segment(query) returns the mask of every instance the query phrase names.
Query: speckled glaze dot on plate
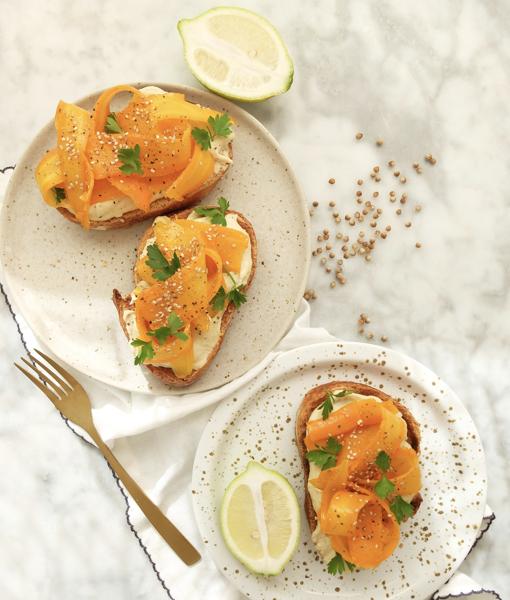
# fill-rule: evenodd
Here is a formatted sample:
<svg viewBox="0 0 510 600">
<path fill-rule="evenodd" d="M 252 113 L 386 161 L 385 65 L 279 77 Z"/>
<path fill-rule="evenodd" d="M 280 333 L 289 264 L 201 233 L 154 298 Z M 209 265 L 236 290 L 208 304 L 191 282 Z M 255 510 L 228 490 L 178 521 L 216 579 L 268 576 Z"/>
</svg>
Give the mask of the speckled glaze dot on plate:
<svg viewBox="0 0 510 600">
<path fill-rule="evenodd" d="M 401 354 L 378 346 L 358 343 L 325 343 L 291 351 L 283 354 L 245 388 L 221 404 L 212 416 L 202 435 L 193 467 L 192 494 L 195 516 L 206 547 L 221 573 L 251 599 L 309 599 L 319 597 L 364 600 L 425 600 L 449 578 L 471 548 L 482 520 L 486 496 L 486 470 L 484 454 L 474 423 L 459 399 L 449 387 L 423 365 Z M 406 405 L 420 424 L 422 437 L 420 461 L 423 481 L 423 503 L 415 516 L 401 527 L 401 543 L 393 555 L 374 570 L 359 570 L 339 576 L 330 575 L 314 550 L 307 522 L 302 511 L 302 536 L 298 551 L 281 575 L 268 578 L 252 575 L 227 551 L 220 534 L 218 522 L 219 507 L 227 483 L 244 469 L 248 460 L 256 460 L 284 475 L 293 484 L 302 507 L 304 494 L 304 480 L 294 437 L 295 416 L 304 395 L 312 387 L 335 380 L 351 380 L 380 388 Z"/>
<path fill-rule="evenodd" d="M 132 272 L 138 240 L 150 224 L 150 220 L 125 230 L 87 232 L 63 218 L 57 211 L 44 204 L 34 180 L 34 170 L 44 152 L 55 145 L 54 127 L 51 122 L 39 133 L 17 165 L 4 199 L 0 216 L 0 262 L 11 299 L 39 339 L 58 357 L 80 371 L 98 380 L 127 390 L 154 393 L 168 393 L 169 389 L 145 369 L 133 366 L 133 353 L 121 329 L 111 297 L 113 287 L 129 294 L 133 286 Z M 238 106 L 207 92 L 186 87 L 156 83 L 137 83 L 136 88 L 154 84 L 168 91 L 183 92 L 189 100 L 229 113 L 236 122 L 233 164 L 203 204 L 215 202 L 217 197 L 223 195 L 230 201 L 232 208 L 241 212 L 253 223 L 258 242 L 258 258 L 256 275 L 248 293 L 248 301 L 234 317 L 221 349 L 204 375 L 195 383 L 179 393 L 196 392 L 211 389 L 240 376 L 263 359 L 275 346 L 290 326 L 304 291 L 309 264 L 310 248 L 308 213 L 303 195 L 290 166 L 274 139 L 258 121 Z M 77 103 L 90 110 L 99 94 L 95 93 Z"/>
</svg>

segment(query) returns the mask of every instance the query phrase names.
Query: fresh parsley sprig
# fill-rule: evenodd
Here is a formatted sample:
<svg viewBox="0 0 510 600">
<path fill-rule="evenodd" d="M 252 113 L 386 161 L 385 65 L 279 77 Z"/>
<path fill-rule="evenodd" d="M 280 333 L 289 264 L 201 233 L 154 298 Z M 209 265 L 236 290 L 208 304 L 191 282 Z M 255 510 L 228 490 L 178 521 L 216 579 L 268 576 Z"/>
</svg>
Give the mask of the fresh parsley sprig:
<svg viewBox="0 0 510 600">
<path fill-rule="evenodd" d="M 375 463 L 379 469 L 383 472 L 383 475 L 374 487 L 374 491 L 379 498 L 385 499 L 395 490 L 395 484 L 388 479 L 385 474 L 389 469 L 391 465 L 391 460 L 389 455 L 384 451 L 380 451 L 376 458 Z"/>
<path fill-rule="evenodd" d="M 120 125 L 117 120 L 115 113 L 110 113 L 107 117 L 104 128 L 104 132 L 112 134 L 122 133 L 123 131 Z"/>
<path fill-rule="evenodd" d="M 209 218 L 212 224 L 226 226 L 227 224 L 225 215 L 230 206 L 228 200 L 221 196 L 218 200 L 218 206 L 209 208 L 203 207 L 198 207 L 193 210 L 197 215 Z"/>
<path fill-rule="evenodd" d="M 64 188 L 57 187 L 54 187 L 55 202 L 59 203 L 66 199 L 66 193 Z"/>
<path fill-rule="evenodd" d="M 341 398 L 348 395 L 354 392 L 346 390 L 342 390 L 339 392 L 335 392 L 327 391 L 326 398 L 322 404 L 320 404 L 318 408 L 322 409 L 322 419 L 325 420 L 329 417 L 329 415 L 333 410 L 333 404 L 336 399 Z"/>
<path fill-rule="evenodd" d="M 346 561 L 340 554 L 336 553 L 335 557 L 330 560 L 327 567 L 328 573 L 333 574 L 341 574 L 348 569 L 352 572 L 356 567 L 353 563 Z"/>
<path fill-rule="evenodd" d="M 180 260 L 175 251 L 170 262 L 167 259 L 161 251 L 155 242 L 147 247 L 147 255 L 149 259 L 144 262 L 153 270 L 153 277 L 159 281 L 163 281 L 174 275 L 181 266 Z"/>
<path fill-rule="evenodd" d="M 140 155 L 140 148 L 139 144 L 135 144 L 134 148 L 129 148 L 129 147 L 120 149 L 117 154 L 119 161 L 123 163 L 119 168 L 123 173 L 128 174 L 136 174 L 143 175 L 143 171 L 141 166 Z"/>
<path fill-rule="evenodd" d="M 406 501 L 400 496 L 398 496 L 390 503 L 390 508 L 397 520 L 399 524 L 403 521 L 410 517 L 414 514 L 414 509 L 412 505 Z"/>
<path fill-rule="evenodd" d="M 230 272 L 226 272 L 234 285 L 228 293 L 222 285 L 210 302 L 214 310 L 218 312 L 224 309 L 226 303 L 232 302 L 236 308 L 238 308 L 247 301 L 246 295 L 243 293 L 244 285 L 237 285 L 235 280 L 232 276 Z"/>
<path fill-rule="evenodd" d="M 188 335 L 179 330 L 184 326 L 184 323 L 176 313 L 171 312 L 167 320 L 167 326 L 163 326 L 154 330 L 149 330 L 146 334 L 156 339 L 160 345 L 164 344 L 168 338 L 172 336 L 184 341 L 188 340 Z M 155 353 L 152 341 L 147 341 L 137 338 L 132 341 L 130 345 L 140 348 L 135 358 L 134 365 L 139 365 L 154 357 Z"/>
<path fill-rule="evenodd" d="M 330 436 L 327 441 L 326 446 L 307 452 L 306 457 L 312 463 L 314 463 L 321 468 L 322 471 L 336 466 L 337 456 L 342 448 L 342 446 L 336 438 Z"/>
<path fill-rule="evenodd" d="M 191 132 L 193 137 L 203 150 L 207 150 L 211 148 L 212 141 L 216 136 L 223 137 L 228 137 L 232 131 L 231 127 L 232 123 L 228 114 L 226 113 L 215 117 L 210 116 L 208 119 L 208 127 L 204 129 L 196 127 Z"/>
<path fill-rule="evenodd" d="M 155 352 L 151 342 L 150 342 L 137 338 L 132 341 L 131 345 L 139 348 L 138 354 L 136 356 L 134 360 L 134 365 L 139 365 L 144 363 L 148 360 L 154 357 Z"/>
</svg>

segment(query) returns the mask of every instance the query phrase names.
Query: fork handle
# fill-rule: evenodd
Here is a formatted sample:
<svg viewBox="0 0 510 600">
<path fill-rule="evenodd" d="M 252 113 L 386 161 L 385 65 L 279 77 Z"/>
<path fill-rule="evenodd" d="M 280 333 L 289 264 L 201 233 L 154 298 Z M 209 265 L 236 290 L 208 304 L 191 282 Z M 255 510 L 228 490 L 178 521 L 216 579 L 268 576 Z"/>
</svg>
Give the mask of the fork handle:
<svg viewBox="0 0 510 600">
<path fill-rule="evenodd" d="M 162 537 L 186 565 L 190 566 L 201 560 L 201 555 L 163 513 L 159 507 L 152 502 L 122 466 L 110 449 L 103 441 L 98 432 L 94 430 L 95 431 L 89 432 L 111 467 L 125 487 L 131 496 L 136 502 L 146 517 Z"/>
</svg>

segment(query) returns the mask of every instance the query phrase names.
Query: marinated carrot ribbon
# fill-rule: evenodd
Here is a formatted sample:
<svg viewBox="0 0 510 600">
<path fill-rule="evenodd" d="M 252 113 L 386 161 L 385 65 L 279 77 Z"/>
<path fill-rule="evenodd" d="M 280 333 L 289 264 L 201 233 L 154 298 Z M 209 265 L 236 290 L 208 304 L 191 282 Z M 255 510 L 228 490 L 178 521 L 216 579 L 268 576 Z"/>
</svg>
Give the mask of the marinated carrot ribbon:
<svg viewBox="0 0 510 600">
<path fill-rule="evenodd" d="M 148 211 L 153 198 L 158 195 L 179 201 L 201 189 L 214 173 L 215 160 L 212 153 L 196 144 L 191 134 L 193 127 L 207 127 L 208 119 L 220 116 L 219 112 L 187 102 L 183 94 L 167 93 L 146 95 L 129 85 L 119 85 L 102 92 L 91 112 L 64 102 L 59 103 L 55 117 L 55 125 L 57 132 L 57 147 L 47 152 L 38 165 L 35 176 L 43 198 L 49 206 L 67 208 L 86 229 L 90 224 L 88 209 L 93 204 L 125 196 L 130 198 L 138 209 Z M 125 171 L 118 151 L 139 149 L 139 164 L 135 173 Z M 132 97 L 124 109 L 112 115 L 111 102 L 119 93 L 129 93 Z"/>
<path fill-rule="evenodd" d="M 336 439 L 340 448 L 336 458 L 336 466 L 322 470 L 318 476 L 310 480 L 311 484 L 321 491 L 321 499 L 318 521 L 321 533 L 329 537 L 333 549 L 346 561 L 362 568 L 373 568 L 390 556 L 398 544 L 400 537 L 399 523 L 391 509 L 391 503 L 398 495 L 413 496 L 420 490 L 421 480 L 417 452 L 407 444 L 407 424 L 392 401 L 381 402 L 368 397 L 361 400 L 357 399 L 330 413 L 327 418 L 310 420 L 308 424 L 305 444 L 308 450 L 323 449 L 330 438 Z M 388 493 L 381 493 L 378 483 L 382 477 L 389 481 Z M 377 459 L 383 453 L 386 462 L 384 469 L 378 465 Z"/>
</svg>

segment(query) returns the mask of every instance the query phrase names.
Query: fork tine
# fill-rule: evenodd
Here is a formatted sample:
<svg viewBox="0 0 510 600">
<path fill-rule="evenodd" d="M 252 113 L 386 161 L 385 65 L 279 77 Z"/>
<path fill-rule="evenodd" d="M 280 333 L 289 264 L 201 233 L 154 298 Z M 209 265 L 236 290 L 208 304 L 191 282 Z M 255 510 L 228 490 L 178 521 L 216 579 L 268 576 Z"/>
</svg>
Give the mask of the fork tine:
<svg viewBox="0 0 510 600">
<path fill-rule="evenodd" d="M 52 359 L 48 356 L 39 350 L 35 348 L 35 352 L 36 352 L 52 365 L 55 370 L 65 379 L 67 383 L 75 387 L 81 387 L 81 385 L 75 378 Z"/>
<path fill-rule="evenodd" d="M 62 399 L 61 397 L 66 393 L 50 379 L 41 371 L 35 366 L 23 357 L 21 357 L 21 360 L 37 374 L 42 381 L 52 389 L 60 400 Z"/>
<path fill-rule="evenodd" d="M 25 376 L 31 380 L 33 384 L 37 386 L 52 402 L 56 408 L 60 410 L 58 397 L 52 392 L 45 387 L 39 380 L 26 370 L 22 367 L 16 363 L 14 363 L 15 367 L 19 369 Z"/>
<path fill-rule="evenodd" d="M 72 392 L 72 388 L 61 378 L 52 370 L 45 364 L 37 358 L 31 354 L 30 355 L 31 359 L 36 363 L 43 369 L 68 393 Z M 31 363 L 28 365 L 32 367 Z"/>
</svg>

